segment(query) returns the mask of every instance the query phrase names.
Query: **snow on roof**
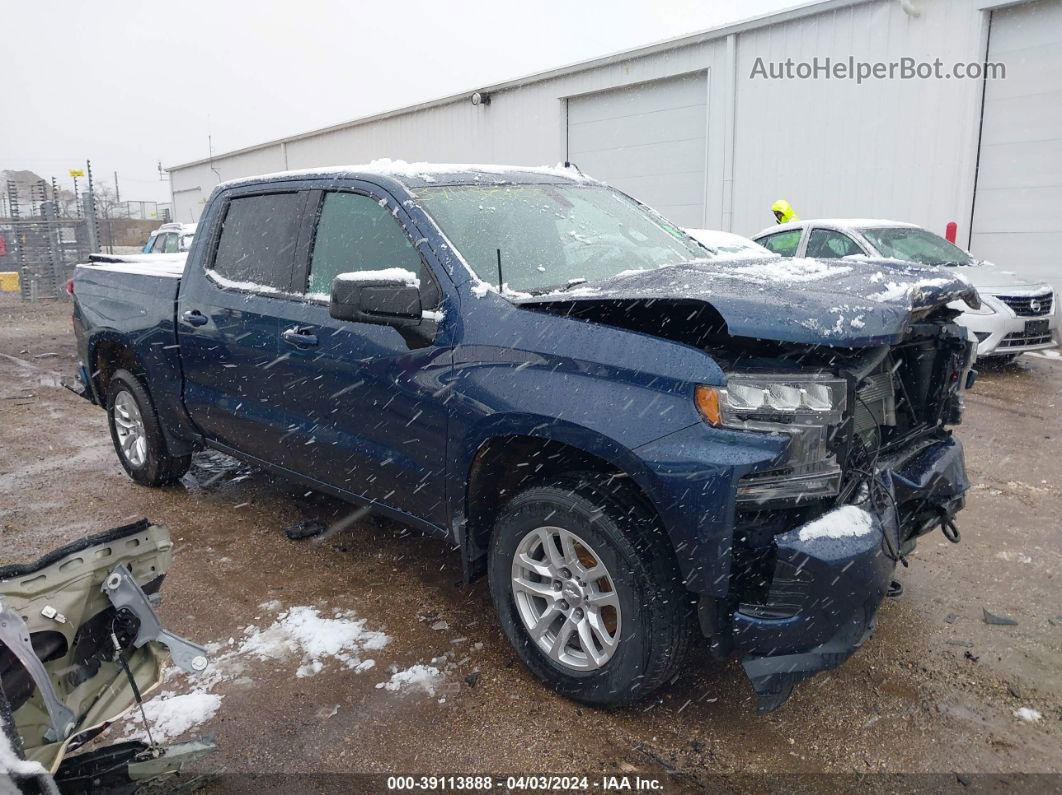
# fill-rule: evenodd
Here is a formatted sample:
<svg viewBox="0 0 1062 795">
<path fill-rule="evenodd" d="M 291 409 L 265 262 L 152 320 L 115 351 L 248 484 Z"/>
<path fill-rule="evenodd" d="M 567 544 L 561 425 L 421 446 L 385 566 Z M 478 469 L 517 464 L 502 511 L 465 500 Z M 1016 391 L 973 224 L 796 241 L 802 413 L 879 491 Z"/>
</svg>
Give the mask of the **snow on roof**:
<svg viewBox="0 0 1062 795">
<path fill-rule="evenodd" d="M 430 184 L 443 175 L 467 175 L 488 174 L 502 176 L 531 175 L 575 182 L 589 182 L 594 181 L 574 168 L 562 165 L 533 167 L 514 165 L 482 164 L 465 164 L 417 162 L 411 163 L 401 160 L 382 158 L 363 164 L 330 166 L 284 171 L 239 178 L 223 182 L 218 186 L 222 188 L 268 180 L 291 179 L 319 176 L 344 176 L 353 177 L 364 174 L 393 177 L 400 181 L 413 180 Z"/>
<path fill-rule="evenodd" d="M 810 224 L 839 227 L 858 228 L 883 227 L 917 227 L 916 224 L 885 219 L 855 218 L 826 218 L 822 219 L 815 219 L 799 222 L 805 225 Z"/>
<path fill-rule="evenodd" d="M 917 224 L 883 219 L 857 218 L 815 218 L 789 222 L 784 224 L 777 224 L 763 229 L 753 235 L 754 239 L 766 235 L 793 229 L 801 229 L 811 226 L 820 226 L 841 229 L 882 228 L 900 227 L 919 228 Z"/>
</svg>

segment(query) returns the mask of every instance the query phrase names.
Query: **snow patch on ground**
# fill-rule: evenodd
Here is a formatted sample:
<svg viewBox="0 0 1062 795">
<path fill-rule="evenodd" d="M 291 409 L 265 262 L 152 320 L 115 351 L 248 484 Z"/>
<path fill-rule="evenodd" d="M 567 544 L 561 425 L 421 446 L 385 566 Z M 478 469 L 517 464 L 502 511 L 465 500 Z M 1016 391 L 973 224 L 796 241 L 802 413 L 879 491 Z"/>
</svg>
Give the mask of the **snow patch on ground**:
<svg viewBox="0 0 1062 795">
<path fill-rule="evenodd" d="M 157 742 L 164 743 L 182 736 L 197 726 L 210 720 L 217 712 L 221 705 L 222 696 L 202 691 L 194 691 L 189 693 L 179 694 L 172 692 L 165 692 L 144 703 L 144 709 L 153 739 Z M 134 739 L 141 736 L 145 737 L 143 723 L 139 711 L 134 709 L 127 719 L 131 732 L 126 734 L 122 739 Z"/>
<path fill-rule="evenodd" d="M 379 683 L 375 687 L 394 692 L 405 690 L 420 690 L 431 696 L 435 695 L 437 686 L 443 678 L 443 674 L 437 667 L 418 663 L 406 669 L 394 672 L 388 681 Z"/>
<path fill-rule="evenodd" d="M 1014 711 L 1015 717 L 1027 722 L 1035 723 L 1042 720 L 1042 715 L 1038 710 L 1026 707 L 1022 707 Z"/>
<path fill-rule="evenodd" d="M 865 535 L 873 530 L 873 518 L 867 511 L 852 505 L 847 505 L 830 512 L 816 520 L 802 527 L 799 532 L 799 540 L 808 541 L 820 538 L 836 539 L 844 537 L 856 537 Z"/>
<path fill-rule="evenodd" d="M 264 629 L 254 625 L 246 626 L 239 637 L 206 645 L 211 659 L 206 670 L 198 674 L 188 674 L 174 667 L 168 668 L 165 679 L 169 687 L 144 705 L 152 734 L 157 741 L 176 739 L 212 718 L 219 709 L 223 695 L 215 692 L 219 685 L 250 686 L 254 680 L 248 675 L 254 661 L 281 662 L 294 659 L 299 662 L 294 675 L 303 679 L 323 671 L 330 661 L 334 661 L 359 674 L 375 667 L 375 659 L 362 659 L 365 652 L 384 649 L 392 640 L 385 632 L 367 629 L 365 619 L 359 619 L 353 611 L 335 610 L 331 617 L 322 615 L 316 607 L 298 606 L 285 609 L 279 600 L 269 600 L 258 605 L 260 610 L 277 615 L 273 623 Z M 123 719 L 125 737 L 146 737 L 139 710 L 133 710 Z"/>
<path fill-rule="evenodd" d="M 357 670 L 363 664 L 360 652 L 380 650 L 390 643 L 391 638 L 384 633 L 366 629 L 366 620 L 353 618 L 353 613 L 337 611 L 334 618 L 322 617 L 314 607 L 292 607 L 280 616 L 274 624 L 262 631 L 253 625 L 245 630 L 245 638 L 234 654 L 250 656 L 262 660 L 301 657 L 301 663 L 295 675 L 306 678 L 320 672 L 328 659 L 335 659 L 350 669 Z"/>
</svg>

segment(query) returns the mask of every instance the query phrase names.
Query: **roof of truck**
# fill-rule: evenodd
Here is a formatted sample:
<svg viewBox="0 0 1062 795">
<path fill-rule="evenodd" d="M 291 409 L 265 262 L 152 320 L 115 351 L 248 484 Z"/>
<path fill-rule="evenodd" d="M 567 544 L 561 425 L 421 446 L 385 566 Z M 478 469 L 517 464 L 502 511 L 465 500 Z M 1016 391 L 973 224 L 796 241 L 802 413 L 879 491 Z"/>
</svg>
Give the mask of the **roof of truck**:
<svg viewBox="0 0 1062 795">
<path fill-rule="evenodd" d="M 595 182 L 574 168 L 563 165 L 535 167 L 512 165 L 480 164 L 410 163 L 401 160 L 379 159 L 367 164 L 323 167 L 285 171 L 231 180 L 223 183 L 218 187 L 228 187 L 266 182 L 308 178 L 344 178 L 348 179 L 388 177 L 409 187 L 420 187 L 483 183 L 489 184 L 508 183 L 538 184 L 564 182 Z"/>
</svg>

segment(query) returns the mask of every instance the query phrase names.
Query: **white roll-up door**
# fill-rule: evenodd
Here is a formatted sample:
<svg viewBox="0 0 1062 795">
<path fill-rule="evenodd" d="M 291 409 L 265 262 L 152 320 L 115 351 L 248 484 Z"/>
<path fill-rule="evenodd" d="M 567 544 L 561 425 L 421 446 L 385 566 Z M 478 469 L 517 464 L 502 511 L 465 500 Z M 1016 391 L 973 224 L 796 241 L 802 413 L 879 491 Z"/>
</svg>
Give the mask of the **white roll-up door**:
<svg viewBox="0 0 1062 795">
<path fill-rule="evenodd" d="M 681 226 L 701 226 L 704 220 L 707 107 L 706 72 L 693 74 L 569 98 L 567 112 L 567 158 L 588 175 L 607 182 L 651 206 Z"/>
<path fill-rule="evenodd" d="M 989 38 L 988 61 L 1006 64 L 1006 79 L 986 81 L 971 247 L 972 252 L 1003 267 L 1062 286 L 1062 91 L 1062 1 L 1042 0 L 993 11 Z"/>
</svg>

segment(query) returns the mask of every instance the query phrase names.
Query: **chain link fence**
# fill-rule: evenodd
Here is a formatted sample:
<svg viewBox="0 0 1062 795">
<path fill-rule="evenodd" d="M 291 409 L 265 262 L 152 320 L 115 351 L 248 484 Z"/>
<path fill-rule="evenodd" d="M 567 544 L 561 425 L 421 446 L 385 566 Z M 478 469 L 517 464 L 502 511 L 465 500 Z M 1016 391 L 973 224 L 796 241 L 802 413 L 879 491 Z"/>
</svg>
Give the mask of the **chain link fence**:
<svg viewBox="0 0 1062 795">
<path fill-rule="evenodd" d="M 51 184 L 43 180 L 30 184 L 9 181 L 3 187 L 3 214 L 0 218 L 0 272 L 18 273 L 19 289 L 22 300 L 62 300 L 67 298 L 65 286 L 77 262 L 85 261 L 90 253 L 99 252 L 99 227 L 96 214 L 96 204 L 90 175 L 89 190 L 75 198 L 74 207 L 68 202 L 62 202 L 54 179 Z"/>
</svg>

